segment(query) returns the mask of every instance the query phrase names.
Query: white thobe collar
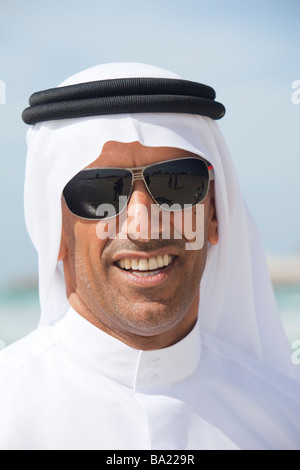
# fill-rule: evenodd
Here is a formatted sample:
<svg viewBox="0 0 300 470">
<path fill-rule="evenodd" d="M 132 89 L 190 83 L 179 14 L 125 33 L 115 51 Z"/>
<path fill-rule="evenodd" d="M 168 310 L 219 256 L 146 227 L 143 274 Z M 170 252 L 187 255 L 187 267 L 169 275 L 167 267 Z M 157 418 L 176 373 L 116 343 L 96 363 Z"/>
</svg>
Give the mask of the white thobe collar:
<svg viewBox="0 0 300 470">
<path fill-rule="evenodd" d="M 70 308 L 66 316 L 56 326 L 55 330 L 61 345 L 78 360 L 87 366 L 109 378 L 135 390 L 163 386 L 181 381 L 191 375 L 197 367 L 200 357 L 200 332 L 197 324 L 193 329 L 184 339 L 172 346 L 162 349 L 151 351 L 144 351 L 135 349 L 100 330 L 77 313 L 74 309 Z"/>
</svg>

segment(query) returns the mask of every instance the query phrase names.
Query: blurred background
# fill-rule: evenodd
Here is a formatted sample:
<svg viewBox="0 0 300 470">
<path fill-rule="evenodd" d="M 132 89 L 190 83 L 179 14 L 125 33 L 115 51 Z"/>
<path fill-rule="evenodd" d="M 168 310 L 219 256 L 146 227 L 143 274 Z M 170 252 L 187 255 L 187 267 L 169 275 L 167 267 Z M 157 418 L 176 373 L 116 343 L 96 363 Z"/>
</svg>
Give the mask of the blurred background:
<svg viewBox="0 0 300 470">
<path fill-rule="evenodd" d="M 37 258 L 26 231 L 23 212 L 23 190 L 26 150 L 26 126 L 21 119 L 21 112 L 28 104 L 28 98 L 33 92 L 56 86 L 66 78 L 86 68 L 102 63 L 121 61 L 131 61 L 148 63 L 172 70 L 186 79 L 205 83 L 215 88 L 218 100 L 225 104 L 228 113 L 219 123 L 226 139 L 236 166 L 244 196 L 260 229 L 265 247 L 277 302 L 289 340 L 300 339 L 300 135 L 299 131 L 300 115 L 300 2 L 296 0 L 170 0 L 84 0 L 60 0 L 42 1 L 0 0 L 1 13 L 0 24 L 0 216 L 1 223 L 0 264 L 0 348 L 20 338 L 36 327 L 39 315 L 37 284 Z"/>
</svg>

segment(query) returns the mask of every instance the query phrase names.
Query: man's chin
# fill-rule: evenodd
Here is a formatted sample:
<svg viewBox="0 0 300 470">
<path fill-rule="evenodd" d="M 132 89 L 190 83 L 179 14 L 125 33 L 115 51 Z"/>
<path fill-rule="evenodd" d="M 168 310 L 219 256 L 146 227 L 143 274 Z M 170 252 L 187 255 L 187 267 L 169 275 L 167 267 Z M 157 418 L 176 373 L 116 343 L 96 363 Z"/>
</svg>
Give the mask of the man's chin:
<svg viewBox="0 0 300 470">
<path fill-rule="evenodd" d="M 160 348 L 168 346 L 170 342 L 167 338 L 176 337 L 177 333 L 183 329 L 182 325 L 185 321 L 185 315 L 183 313 L 187 309 L 176 308 L 175 306 L 170 308 L 170 302 L 165 303 L 153 302 L 147 302 L 146 305 L 142 303 L 135 304 L 133 308 L 130 312 L 122 312 L 113 328 L 114 331 L 118 331 L 118 335 L 125 339 L 126 343 L 128 339 L 136 345 L 144 342 L 145 350 L 153 342 L 153 349 Z"/>
</svg>

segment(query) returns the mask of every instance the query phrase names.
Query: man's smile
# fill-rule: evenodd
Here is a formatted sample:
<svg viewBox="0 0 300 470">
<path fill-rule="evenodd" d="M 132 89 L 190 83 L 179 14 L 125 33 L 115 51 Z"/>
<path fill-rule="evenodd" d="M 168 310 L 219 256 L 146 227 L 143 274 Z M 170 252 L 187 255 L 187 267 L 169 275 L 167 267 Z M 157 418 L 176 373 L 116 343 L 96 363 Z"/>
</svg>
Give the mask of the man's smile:
<svg viewBox="0 0 300 470">
<path fill-rule="evenodd" d="M 121 274 L 123 281 L 132 283 L 133 282 L 140 286 L 149 287 L 159 284 L 167 279 L 169 274 L 173 271 L 173 268 L 177 265 L 176 261 L 178 256 L 174 254 L 174 249 L 169 249 L 172 254 L 167 252 L 165 247 L 161 253 L 139 253 L 137 252 L 133 253 L 121 254 L 117 256 L 118 259 L 114 262 L 114 266 L 118 268 L 119 274 Z"/>
<path fill-rule="evenodd" d="M 169 254 L 166 254 L 163 256 L 152 257 L 148 259 L 142 258 L 123 258 L 116 263 L 121 269 L 130 270 L 133 272 L 137 271 L 150 272 L 157 272 L 154 270 L 160 270 L 165 267 L 169 266 L 172 262 L 173 256 Z"/>
</svg>

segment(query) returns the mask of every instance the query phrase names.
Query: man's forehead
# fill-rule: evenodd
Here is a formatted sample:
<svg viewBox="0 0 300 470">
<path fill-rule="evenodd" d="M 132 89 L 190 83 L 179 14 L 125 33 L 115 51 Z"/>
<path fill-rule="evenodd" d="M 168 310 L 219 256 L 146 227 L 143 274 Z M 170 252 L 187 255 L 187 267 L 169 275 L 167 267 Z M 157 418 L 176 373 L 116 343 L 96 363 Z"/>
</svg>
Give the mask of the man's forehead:
<svg viewBox="0 0 300 470">
<path fill-rule="evenodd" d="M 104 145 L 98 158 L 86 167 L 90 168 L 113 167 L 125 167 L 129 168 L 137 166 L 144 166 L 163 161 L 187 157 L 191 156 L 198 157 L 196 154 L 180 148 L 170 147 L 151 147 L 142 145 L 139 141 L 126 143 L 114 141 L 107 141 Z"/>
</svg>

